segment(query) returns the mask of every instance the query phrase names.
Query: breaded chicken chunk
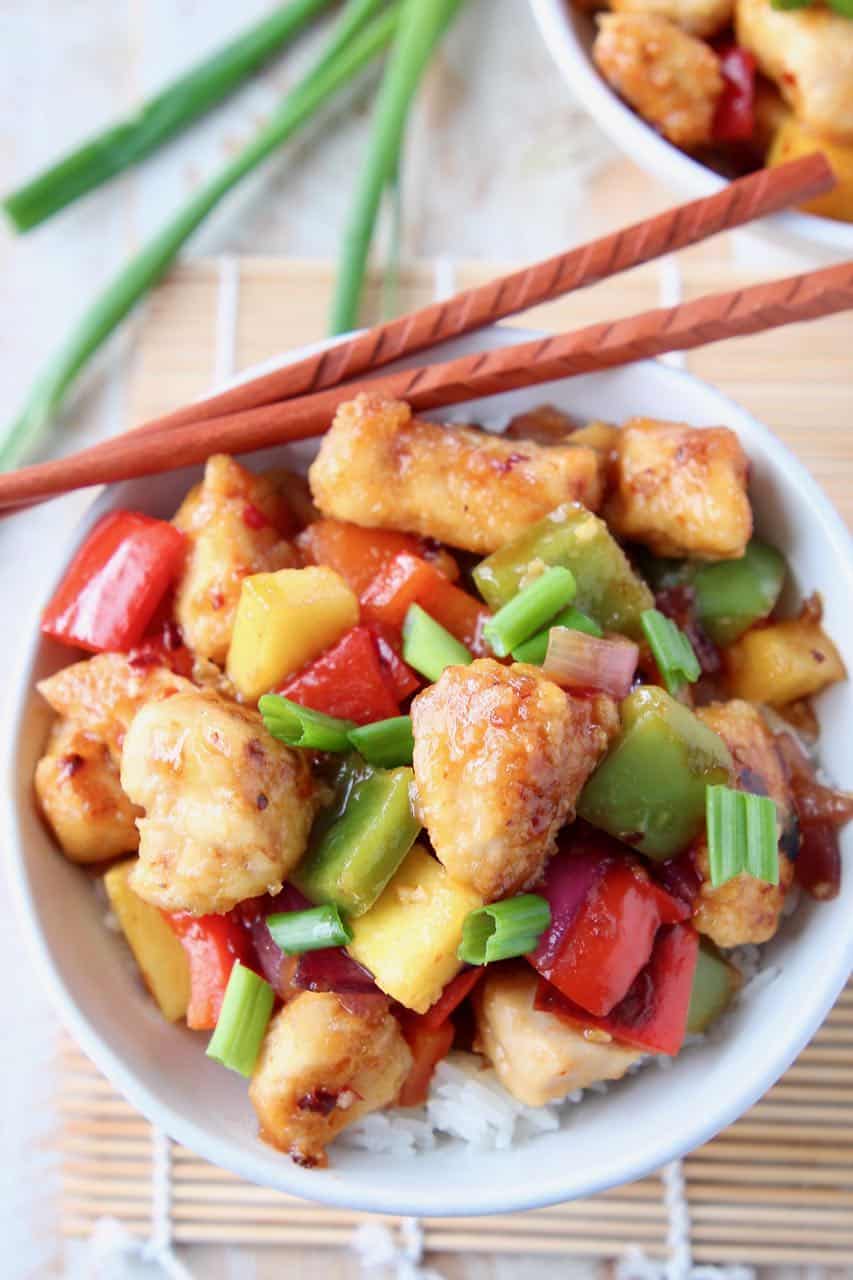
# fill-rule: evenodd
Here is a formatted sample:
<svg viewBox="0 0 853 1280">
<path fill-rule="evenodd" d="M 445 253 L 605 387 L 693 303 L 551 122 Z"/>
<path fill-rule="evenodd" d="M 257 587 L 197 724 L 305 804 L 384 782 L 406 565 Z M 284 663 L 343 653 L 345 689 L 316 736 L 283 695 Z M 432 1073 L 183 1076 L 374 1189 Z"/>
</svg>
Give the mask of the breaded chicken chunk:
<svg viewBox="0 0 853 1280">
<path fill-rule="evenodd" d="M 659 556 L 704 558 L 711 560 L 741 558 L 752 533 L 752 513 L 747 492 L 748 461 L 735 433 L 725 427 L 698 429 L 682 424 L 638 418 L 625 423 L 619 438 L 614 488 L 605 517 L 615 535 L 644 544 Z"/>
<path fill-rule="evenodd" d="M 820 4 L 792 11 L 774 8 L 770 0 L 735 0 L 735 27 L 738 44 L 754 54 L 761 72 L 775 82 L 801 122 L 817 133 L 842 142 L 853 142 L 853 25 L 850 18 Z"/>
<path fill-rule="evenodd" d="M 103 653 L 68 666 L 38 683 L 37 689 L 57 714 L 68 718 L 89 735 L 105 743 L 117 764 L 120 759 L 123 739 L 131 720 L 143 704 L 195 689 L 193 684 L 165 667 L 137 661 L 117 653 Z"/>
<path fill-rule="evenodd" d="M 437 682 L 415 697 L 412 707 L 417 812 L 428 831 L 435 853 L 453 879 L 469 886 L 487 900 L 501 898 L 534 884 L 554 849 L 558 830 L 574 816 L 574 801 L 620 725 L 614 703 L 605 697 L 586 699 L 570 697 L 535 667 L 519 664 L 504 666 L 491 659 L 480 659 L 467 666 L 447 667 Z"/>
<path fill-rule="evenodd" d="M 370 527 L 380 527 L 418 534 L 478 553 L 489 554 L 565 500 L 577 500 L 595 511 L 601 502 L 603 461 L 593 449 L 568 445 L 544 447 L 528 441 L 507 441 L 475 428 L 439 425 L 413 418 L 407 404 L 364 395 L 341 405 L 308 474 L 314 499 L 324 515 Z"/>
<path fill-rule="evenodd" d="M 189 549 L 186 566 L 176 590 L 175 613 L 188 647 L 197 655 L 223 665 L 226 658 L 242 582 L 247 575 L 300 566 L 298 552 L 280 533 L 283 509 L 281 493 L 272 480 L 252 474 L 226 455 L 213 455 L 207 462 L 203 481 L 189 492 L 172 522 L 189 537 Z"/>
<path fill-rule="evenodd" d="M 684 31 L 701 38 L 707 38 L 731 24 L 734 8 L 734 0 L 610 0 L 610 8 L 617 13 L 637 13 L 655 16 L 669 20 Z"/>
<path fill-rule="evenodd" d="M 780 848 L 779 855 L 780 883 L 776 887 L 744 873 L 715 888 L 711 885 L 707 846 L 703 839 L 696 848 L 696 867 L 703 878 L 693 922 L 698 931 L 710 937 L 718 946 L 726 948 L 749 943 L 764 943 L 777 932 L 786 894 L 793 878 L 793 863 Z M 737 787 L 743 791 L 771 796 L 777 804 L 781 831 L 785 830 L 792 814 L 792 800 L 784 768 L 773 739 L 759 711 L 747 701 L 735 700 L 723 703 L 714 703 L 697 710 L 696 714 L 727 743 L 734 761 Z"/>
<path fill-rule="evenodd" d="M 39 805 L 65 855 L 72 861 L 80 863 L 96 862 L 134 851 L 139 843 L 135 819 L 140 813 L 126 797 L 120 785 L 118 765 L 104 742 L 87 734 L 73 721 L 61 718 L 54 724 L 45 753 L 37 765 L 34 782 Z"/>
<path fill-rule="evenodd" d="M 367 1114 L 394 1103 L 413 1062 L 401 1028 L 383 1000 L 365 1012 L 350 1012 L 335 994 L 304 991 L 278 1012 L 269 1024 L 250 1085 L 249 1096 L 258 1117 L 262 1139 L 291 1156 L 299 1164 L 310 1167 L 327 1165 L 325 1147 L 347 1126 Z"/>
<path fill-rule="evenodd" d="M 168 911 L 186 911 L 196 915 L 225 912 L 244 899 L 279 891 L 287 874 L 303 854 L 319 800 L 304 753 L 283 746 L 267 732 L 258 713 L 224 701 L 213 694 L 196 691 L 146 705 L 133 720 L 124 741 L 120 781 L 129 798 L 146 811 L 139 821 L 139 859 L 131 875 L 131 887 L 143 899 Z"/>
<path fill-rule="evenodd" d="M 562 1099 L 572 1092 L 599 1082 L 620 1079 L 629 1067 L 645 1056 L 641 1051 L 616 1043 L 595 1029 L 591 1035 L 553 1015 L 533 1008 L 538 977 L 526 964 L 515 967 L 490 968 L 475 990 L 476 1048 L 490 1060 L 501 1083 L 514 1098 L 526 1105 L 536 1107 Z"/>
<path fill-rule="evenodd" d="M 677 146 L 690 149 L 710 142 L 715 109 L 724 84 L 717 56 L 708 44 L 663 17 L 648 13 L 623 12 L 600 15 L 598 19 L 599 29 L 592 50 L 595 63 L 610 86 L 651 125 Z"/>
</svg>

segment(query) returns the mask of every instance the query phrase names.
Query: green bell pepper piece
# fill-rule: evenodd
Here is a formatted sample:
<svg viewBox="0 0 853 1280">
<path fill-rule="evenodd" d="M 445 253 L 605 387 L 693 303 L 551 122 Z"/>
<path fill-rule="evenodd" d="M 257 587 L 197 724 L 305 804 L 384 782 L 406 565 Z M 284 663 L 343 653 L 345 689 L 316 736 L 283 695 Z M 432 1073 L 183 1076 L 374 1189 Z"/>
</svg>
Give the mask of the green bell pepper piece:
<svg viewBox="0 0 853 1280">
<path fill-rule="evenodd" d="M 577 807 L 578 815 L 655 860 L 665 860 L 682 852 L 701 831 L 705 818 L 705 794 L 707 785 L 732 781 L 733 763 L 725 742 L 684 706 L 659 687 L 641 686 L 622 701 L 622 734 L 583 789 Z"/>
<path fill-rule="evenodd" d="M 714 562 L 662 559 L 643 552 L 639 560 L 640 570 L 655 592 L 684 585 L 692 587 L 695 593 L 697 617 L 708 635 L 715 643 L 723 647 L 732 643 L 751 626 L 771 614 L 781 592 L 786 572 L 785 560 L 777 550 L 754 539 L 741 559 Z"/>
<path fill-rule="evenodd" d="M 740 986 L 740 974 L 707 939 L 702 939 L 699 946 L 687 1018 L 687 1034 L 701 1034 L 725 1011 Z"/>
<path fill-rule="evenodd" d="M 411 811 L 410 791 L 414 778 L 412 769 L 407 767 L 385 770 L 347 759 L 342 765 L 337 778 L 335 802 L 316 820 L 307 853 L 289 878 L 313 904 L 334 903 L 348 916 L 357 917 L 369 910 L 379 897 L 412 846 L 420 830 L 420 825 Z"/>
<path fill-rule="evenodd" d="M 751 626 L 771 613 L 781 593 L 786 571 L 785 559 L 776 549 L 757 541 L 751 541 L 742 559 L 697 565 L 693 579 L 698 615 L 704 629 L 715 643 L 722 646 L 730 645 Z"/>
<path fill-rule="evenodd" d="M 496 611 L 516 595 L 531 566 L 538 562 L 546 566 L 563 566 L 572 570 L 577 587 L 574 605 L 608 630 L 616 631 L 641 640 L 640 614 L 654 604 L 650 589 L 633 571 L 624 553 L 603 522 L 579 503 L 565 503 L 485 559 L 474 569 L 473 576 L 478 589 L 492 610 Z"/>
</svg>

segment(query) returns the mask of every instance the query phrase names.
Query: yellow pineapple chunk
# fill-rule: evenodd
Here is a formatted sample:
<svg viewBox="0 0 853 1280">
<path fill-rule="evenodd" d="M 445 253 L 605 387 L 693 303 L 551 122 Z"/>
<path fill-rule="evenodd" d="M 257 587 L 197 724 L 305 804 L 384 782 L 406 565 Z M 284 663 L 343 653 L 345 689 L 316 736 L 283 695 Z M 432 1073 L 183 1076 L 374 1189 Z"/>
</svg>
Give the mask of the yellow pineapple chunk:
<svg viewBox="0 0 853 1280">
<path fill-rule="evenodd" d="M 831 683 L 846 679 L 846 669 L 835 646 L 811 611 L 807 609 L 801 617 L 750 630 L 724 652 L 732 697 L 779 706 L 814 695 Z"/>
<path fill-rule="evenodd" d="M 227 673 L 239 693 L 249 700 L 255 701 L 318 656 L 358 622 L 359 612 L 358 600 L 339 574 L 324 565 L 248 576 L 243 582 L 227 660 Z"/>
<path fill-rule="evenodd" d="M 135 958 L 147 987 L 166 1019 L 173 1022 L 185 1017 L 190 999 L 190 975 L 188 961 L 183 947 L 159 909 L 140 898 L 129 885 L 128 878 L 136 860 L 128 859 L 112 867 L 104 876 L 104 884 L 111 907 Z"/>
<path fill-rule="evenodd" d="M 409 1009 L 422 1014 L 437 1000 L 445 986 L 459 971 L 462 963 L 457 956 L 464 921 L 469 913 L 483 905 L 483 899 L 468 887 L 452 880 L 441 864 L 416 843 L 375 905 L 365 914 L 349 922 L 354 935 L 348 950 L 354 959 L 371 971 L 378 986 L 387 994 Z"/>
</svg>

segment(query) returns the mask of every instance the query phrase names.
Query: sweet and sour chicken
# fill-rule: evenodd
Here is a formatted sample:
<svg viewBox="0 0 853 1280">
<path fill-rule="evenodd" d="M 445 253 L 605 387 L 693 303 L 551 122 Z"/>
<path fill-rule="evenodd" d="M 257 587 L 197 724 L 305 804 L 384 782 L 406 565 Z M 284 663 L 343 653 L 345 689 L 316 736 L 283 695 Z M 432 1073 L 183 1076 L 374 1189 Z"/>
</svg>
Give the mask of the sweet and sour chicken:
<svg viewBox="0 0 853 1280">
<path fill-rule="evenodd" d="M 405 404 L 363 397 L 341 406 L 310 470 L 311 495 L 288 473 L 258 477 L 227 457 L 214 457 L 170 524 L 120 512 L 105 551 L 94 529 L 82 573 L 78 556 L 61 587 L 63 601 L 100 601 L 86 616 L 86 659 L 56 609 L 47 632 L 74 650 L 74 660 L 37 686 L 55 716 L 34 775 L 35 799 L 64 856 L 100 872 L 111 909 L 162 1016 L 211 1035 L 209 1056 L 246 1076 L 262 1139 L 306 1167 L 324 1167 L 334 1138 L 375 1110 L 423 1105 L 437 1064 L 451 1051 L 472 1054 L 519 1103 L 538 1107 L 623 1076 L 649 1056 L 672 1056 L 726 1010 L 740 983 L 730 948 L 774 936 L 794 880 L 820 898 L 839 891 L 838 830 L 853 802 L 817 781 L 808 757 L 767 722 L 764 703 L 811 726 L 808 697 L 847 675 L 813 598 L 794 619 L 777 617 L 786 571 L 782 554 L 753 538 L 746 457 L 732 430 L 647 419 L 581 424 L 553 406 L 517 416 L 505 439 L 478 429 L 418 421 Z M 601 34 L 662 23 L 662 45 L 703 51 L 693 72 L 686 53 L 674 80 L 651 65 L 645 86 L 672 120 L 714 81 L 700 39 L 728 17 L 716 3 L 622 0 Z M 759 866 L 739 837 L 747 815 L 758 835 Z M 168 563 L 151 551 L 169 545 Z"/>
</svg>

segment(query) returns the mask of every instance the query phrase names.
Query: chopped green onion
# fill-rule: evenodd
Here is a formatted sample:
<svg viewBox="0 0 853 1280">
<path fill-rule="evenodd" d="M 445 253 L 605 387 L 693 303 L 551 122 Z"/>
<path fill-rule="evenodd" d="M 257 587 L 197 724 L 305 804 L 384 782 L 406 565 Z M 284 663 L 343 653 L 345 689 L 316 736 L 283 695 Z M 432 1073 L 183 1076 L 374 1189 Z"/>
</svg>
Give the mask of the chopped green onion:
<svg viewBox="0 0 853 1280">
<path fill-rule="evenodd" d="M 122 171 L 136 164 L 169 139 L 176 136 L 226 96 L 304 28 L 309 21 L 330 4 L 330 0 L 294 0 L 278 8 L 164 88 L 124 120 L 89 139 L 2 200 L 2 206 L 18 232 L 29 230 Z"/>
<path fill-rule="evenodd" d="M 676 695 L 684 683 L 692 683 L 700 678 L 701 666 L 687 636 L 668 618 L 655 608 L 641 613 L 641 624 L 668 692 L 672 695 Z"/>
<path fill-rule="evenodd" d="M 394 33 L 398 11 L 396 4 L 365 26 L 365 16 L 376 9 L 381 0 L 350 0 L 325 52 L 311 71 L 299 81 L 251 142 L 185 203 L 121 270 L 81 316 L 71 333 L 32 385 L 22 411 L 9 428 L 0 445 L 0 470 L 13 466 L 36 441 L 60 407 L 68 389 L 87 362 L 139 300 L 165 273 L 186 240 L 231 189 L 306 123 L 333 95 L 363 70 L 386 47 Z"/>
<path fill-rule="evenodd" d="M 359 305 L 371 240 L 382 196 L 398 169 L 400 153 L 410 105 L 434 48 L 458 10 L 462 0 L 404 0 L 397 33 L 374 107 L 367 152 L 360 169 L 353 206 L 345 232 L 330 320 L 330 330 L 333 334 L 349 331 L 357 326 Z"/>
<path fill-rule="evenodd" d="M 795 10 L 805 8 L 811 6 L 812 0 L 771 0 L 771 5 L 774 9 L 781 10 Z"/>
<path fill-rule="evenodd" d="M 596 621 L 573 606 L 569 607 L 556 615 L 548 625 L 525 642 L 513 648 L 512 655 L 517 662 L 539 665 L 544 663 L 547 652 L 550 631 L 552 627 L 561 627 L 582 632 L 597 638 L 603 638 L 603 631 Z"/>
<path fill-rule="evenodd" d="M 413 739 L 411 718 L 407 716 L 399 716 L 352 729 L 348 735 L 350 744 L 372 765 L 388 768 L 411 764 L 413 755 Z"/>
<path fill-rule="evenodd" d="M 461 643 L 418 605 L 414 604 L 408 608 L 403 627 L 403 658 L 410 666 L 431 681 L 437 681 L 446 667 L 453 665 L 469 665 L 473 660 L 473 656 Z"/>
<path fill-rule="evenodd" d="M 483 631 L 484 637 L 498 657 L 504 657 L 543 628 L 561 610 L 573 601 L 576 591 L 575 577 L 569 569 L 559 566 L 555 566 L 548 569 L 505 604 L 485 625 Z"/>
<path fill-rule="evenodd" d="M 276 739 L 288 745 L 314 750 L 336 752 L 348 750 L 350 745 L 348 735 L 356 726 L 353 721 L 338 719 L 298 704 L 280 695 L 267 693 L 260 698 L 258 705 L 266 729 Z"/>
<path fill-rule="evenodd" d="M 458 958 L 472 965 L 481 965 L 527 954 L 535 949 L 542 933 L 550 924 L 551 915 L 548 901 L 537 894 L 523 894 L 472 911 L 466 918 L 463 925 L 462 940 L 457 952 Z"/>
<path fill-rule="evenodd" d="M 745 873 L 774 885 L 779 883 L 777 812 L 773 798 L 733 790 L 725 786 L 715 785 L 706 789 L 706 817 L 708 852 L 712 886 L 718 887 L 739 874 Z"/>
<path fill-rule="evenodd" d="M 838 13 L 848 18 L 853 18 L 853 0 L 828 0 L 829 6 Z"/>
<path fill-rule="evenodd" d="M 214 1033 L 206 1050 L 207 1055 L 226 1067 L 247 1077 L 252 1074 L 270 1018 L 274 1001 L 274 992 L 272 986 L 238 961 L 234 962 Z"/>
<path fill-rule="evenodd" d="M 300 911 L 271 914 L 266 919 L 266 924 L 273 939 L 286 955 L 298 955 L 305 952 L 344 946 L 352 941 L 352 932 L 342 920 L 337 905 L 330 903 Z"/>
</svg>

